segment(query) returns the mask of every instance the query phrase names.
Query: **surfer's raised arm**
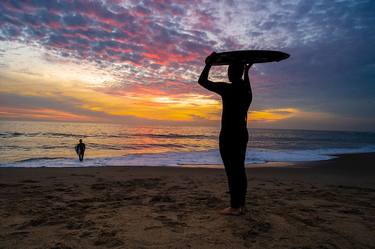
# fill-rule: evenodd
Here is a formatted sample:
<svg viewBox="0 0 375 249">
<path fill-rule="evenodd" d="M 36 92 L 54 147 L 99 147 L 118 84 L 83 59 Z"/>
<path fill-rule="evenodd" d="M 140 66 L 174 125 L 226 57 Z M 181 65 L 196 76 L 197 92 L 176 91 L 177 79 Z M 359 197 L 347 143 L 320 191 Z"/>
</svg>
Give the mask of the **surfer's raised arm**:
<svg viewBox="0 0 375 249">
<path fill-rule="evenodd" d="M 244 79 L 245 85 L 248 89 L 251 96 L 252 98 L 252 92 L 251 85 L 249 77 L 249 69 L 251 68 L 252 64 L 246 64 L 245 66 L 244 75 Z"/>
<path fill-rule="evenodd" d="M 208 79 L 210 68 L 211 70 L 212 63 L 216 54 L 214 51 L 213 53 L 206 58 L 205 62 L 206 64 L 199 78 L 198 83 L 205 88 L 216 93 L 221 94 L 223 93 L 224 89 L 227 84 L 226 83 L 218 82 L 213 82 Z"/>
</svg>

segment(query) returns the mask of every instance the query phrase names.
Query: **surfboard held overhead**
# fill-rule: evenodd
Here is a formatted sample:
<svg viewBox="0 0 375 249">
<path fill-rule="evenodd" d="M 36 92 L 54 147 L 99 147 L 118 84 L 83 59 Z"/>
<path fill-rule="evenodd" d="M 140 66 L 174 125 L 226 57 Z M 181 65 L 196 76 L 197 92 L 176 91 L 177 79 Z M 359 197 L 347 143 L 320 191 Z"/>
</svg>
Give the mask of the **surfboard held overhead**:
<svg viewBox="0 0 375 249">
<path fill-rule="evenodd" d="M 213 65 L 228 65 L 232 63 L 237 62 L 246 64 L 253 63 L 251 64 L 257 63 L 278 62 L 287 59 L 290 55 L 286 53 L 280 51 L 264 50 L 242 50 L 238 51 L 232 51 L 216 53 L 214 58 Z"/>
</svg>

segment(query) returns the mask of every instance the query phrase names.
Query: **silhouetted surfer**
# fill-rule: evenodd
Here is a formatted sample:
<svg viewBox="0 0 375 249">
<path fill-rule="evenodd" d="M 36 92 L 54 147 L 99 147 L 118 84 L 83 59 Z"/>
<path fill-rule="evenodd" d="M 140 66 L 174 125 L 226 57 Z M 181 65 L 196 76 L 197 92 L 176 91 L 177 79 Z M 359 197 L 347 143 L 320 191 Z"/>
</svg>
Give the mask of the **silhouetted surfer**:
<svg viewBox="0 0 375 249">
<path fill-rule="evenodd" d="M 82 139 L 80 139 L 78 144 L 76 145 L 75 149 L 80 161 L 84 161 L 83 160 L 85 149 L 85 145 L 82 141 Z"/>
<path fill-rule="evenodd" d="M 228 68 L 228 77 L 231 84 L 222 82 L 213 82 L 208 79 L 209 72 L 215 57 L 216 53 L 213 53 L 205 59 L 206 64 L 199 78 L 199 84 L 205 88 L 218 94 L 222 97 L 223 108 L 222 112 L 221 129 L 219 139 L 219 143 L 220 153 L 224 164 L 227 177 L 230 195 L 230 207 L 223 209 L 220 214 L 238 215 L 244 212 L 245 201 L 247 188 L 247 178 L 245 168 L 245 158 L 248 139 L 247 122 L 247 113 L 252 100 L 252 92 L 248 74 L 251 64 L 247 65 L 236 63 L 230 64 Z M 241 78 L 244 74 L 244 79 Z"/>
</svg>

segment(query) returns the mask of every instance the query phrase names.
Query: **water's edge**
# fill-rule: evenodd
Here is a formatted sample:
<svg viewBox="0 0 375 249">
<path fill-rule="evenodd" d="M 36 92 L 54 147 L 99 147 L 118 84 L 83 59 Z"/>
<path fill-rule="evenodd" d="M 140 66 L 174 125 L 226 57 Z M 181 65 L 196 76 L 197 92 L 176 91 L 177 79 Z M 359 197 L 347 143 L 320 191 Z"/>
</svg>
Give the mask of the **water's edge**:
<svg viewBox="0 0 375 249">
<path fill-rule="evenodd" d="M 204 166 L 209 167 L 222 164 L 219 151 L 217 150 L 211 150 L 199 152 L 187 152 L 144 154 L 137 154 L 120 157 L 101 157 L 93 158 L 87 157 L 83 162 L 79 162 L 77 158 L 32 158 L 15 162 L 7 163 L 1 163 L 0 167 L 25 167 L 29 168 L 38 167 L 94 167 L 117 166 L 164 166 L 191 167 L 195 166 L 200 167 Z M 367 146 L 359 148 L 334 148 L 314 150 L 275 150 L 253 149 L 248 149 L 245 162 L 247 164 L 264 164 L 271 163 L 320 161 L 332 159 L 341 154 L 347 154 L 368 153 L 375 152 L 375 146 Z"/>
</svg>

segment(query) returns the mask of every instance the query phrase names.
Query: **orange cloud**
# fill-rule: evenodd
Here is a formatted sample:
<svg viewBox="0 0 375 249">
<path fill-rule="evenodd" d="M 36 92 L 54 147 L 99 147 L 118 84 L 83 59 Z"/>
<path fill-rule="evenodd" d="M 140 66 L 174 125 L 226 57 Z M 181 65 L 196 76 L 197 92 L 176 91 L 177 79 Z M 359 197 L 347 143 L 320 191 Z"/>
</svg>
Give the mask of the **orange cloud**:
<svg viewBox="0 0 375 249">
<path fill-rule="evenodd" d="M 61 121 L 83 121 L 81 122 L 93 121 L 93 117 L 81 115 L 78 115 L 67 112 L 52 109 L 44 108 L 27 108 L 29 109 L 16 108 L 0 107 L 0 115 L 2 118 L 13 119 L 23 119 L 21 118 L 29 119 L 40 120 Z"/>
<path fill-rule="evenodd" d="M 276 121 L 287 119 L 295 116 L 301 113 L 301 111 L 295 108 L 277 108 L 273 109 L 267 109 L 256 111 L 251 111 L 251 112 L 249 116 L 249 120 L 250 122 L 255 121 L 271 122 Z"/>
</svg>

